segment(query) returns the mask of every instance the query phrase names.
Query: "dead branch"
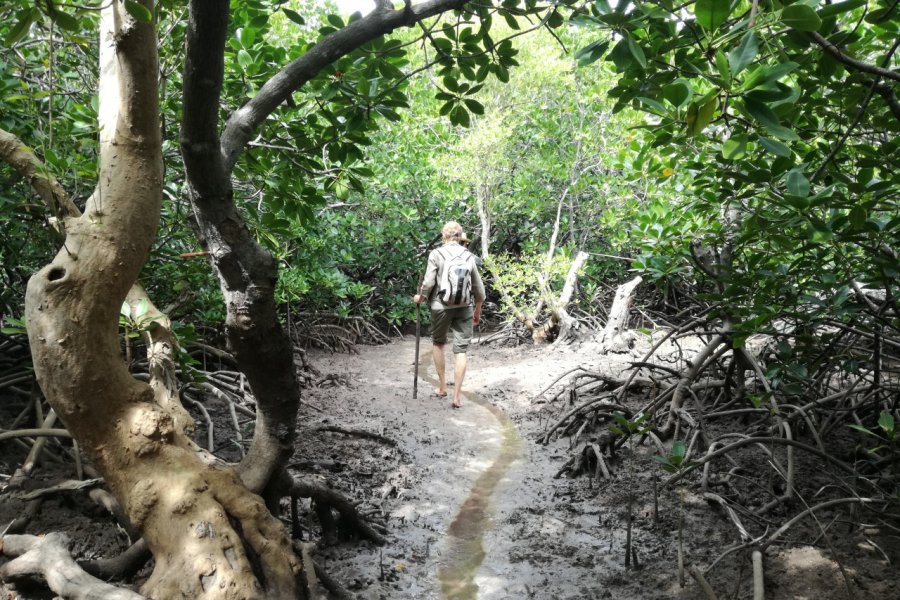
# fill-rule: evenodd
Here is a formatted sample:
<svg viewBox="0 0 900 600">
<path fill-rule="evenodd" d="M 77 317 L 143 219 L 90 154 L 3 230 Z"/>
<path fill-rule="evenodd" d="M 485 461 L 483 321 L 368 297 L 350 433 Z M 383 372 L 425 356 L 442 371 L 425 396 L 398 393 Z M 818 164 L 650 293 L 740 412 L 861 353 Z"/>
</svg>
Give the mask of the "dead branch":
<svg viewBox="0 0 900 600">
<path fill-rule="evenodd" d="M 607 401 L 609 396 L 603 396 L 599 398 L 593 398 L 571 410 L 558 420 L 544 435 L 541 442 L 545 446 L 554 432 L 565 422 L 569 419 L 580 413 L 590 409 L 599 412 L 608 412 L 617 411 L 630 416 L 630 411 L 622 405 Z"/>
<path fill-rule="evenodd" d="M 627 328 L 629 313 L 635 290 L 642 281 L 642 277 L 638 276 L 618 287 L 609 314 L 606 325 L 600 335 L 599 340 L 603 354 L 617 348 L 623 334 Z"/>
<path fill-rule="evenodd" d="M 728 453 L 740 447 L 755 444 L 781 444 L 794 446 L 815 454 L 848 474 L 855 475 L 856 471 L 849 465 L 835 458 L 829 454 L 820 452 L 816 447 L 794 440 L 772 437 L 746 437 L 730 444 L 697 460 L 686 466 L 668 479 L 661 485 L 662 490 L 682 479 L 685 475 L 708 462 Z"/>
<path fill-rule="evenodd" d="M 810 507 L 796 515 L 771 534 L 761 544 L 759 549 L 763 552 L 783 534 L 792 527 L 808 516 L 813 515 L 816 511 L 840 505 L 849 504 L 868 504 L 875 503 L 876 499 L 872 498 L 854 497 L 849 497 L 830 500 Z"/>
<path fill-rule="evenodd" d="M 380 434 L 360 429 L 350 429 L 332 425 L 324 425 L 314 428 L 314 431 L 318 431 L 338 433 L 346 435 L 365 438 L 372 439 L 390 446 L 397 446 L 397 442 Z"/>
<path fill-rule="evenodd" d="M 96 503 L 104 508 L 115 518 L 117 522 L 127 534 L 130 540 L 135 540 L 140 539 L 141 534 L 133 524 L 120 504 L 111 493 L 102 488 L 93 488 L 89 493 L 90 498 Z"/>
<path fill-rule="evenodd" d="M 4 441 L 10 439 L 26 437 L 56 437 L 71 438 L 71 434 L 65 429 L 49 429 L 40 428 L 36 429 L 22 429 L 14 431 L 9 431 L 0 433 L 0 441 Z"/>
<path fill-rule="evenodd" d="M 718 600 L 717 596 L 710 585 L 701 572 L 692 565 L 688 566 L 688 572 L 697 583 L 706 596 L 707 600 Z"/>
<path fill-rule="evenodd" d="M 93 487 L 102 483 L 103 479 L 98 478 L 83 481 L 77 480 L 70 480 L 31 491 L 27 493 L 23 493 L 19 497 L 26 500 L 30 500 L 67 492 L 77 491 Z"/>
</svg>

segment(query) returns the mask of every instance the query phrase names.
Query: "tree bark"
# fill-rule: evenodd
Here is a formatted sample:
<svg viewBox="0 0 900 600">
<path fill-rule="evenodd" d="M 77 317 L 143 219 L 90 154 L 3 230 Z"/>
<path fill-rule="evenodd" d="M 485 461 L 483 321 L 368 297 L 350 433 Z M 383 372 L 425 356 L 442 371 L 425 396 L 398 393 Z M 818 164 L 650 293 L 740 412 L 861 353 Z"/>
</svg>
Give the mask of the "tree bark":
<svg viewBox="0 0 900 600">
<path fill-rule="evenodd" d="M 184 104 L 181 143 L 191 198 L 203 242 L 217 273 L 227 307 L 226 330 L 229 346 L 246 377 L 257 403 L 258 415 L 252 446 L 239 467 L 240 477 L 252 491 L 265 491 L 277 469 L 284 468 L 293 450 L 300 388 L 293 365 L 290 340 L 278 321 L 274 292 L 277 279 L 277 263 L 269 252 L 257 244 L 234 204 L 231 174 L 237 160 L 264 120 L 297 90 L 340 57 L 366 43 L 396 29 L 465 5 L 467 0 L 431 0 L 395 11 L 386 2 L 367 16 L 327 36 L 268 80 L 254 97 L 229 117 L 222 135 L 218 137 L 219 98 L 222 90 L 224 52 L 229 4 L 226 0 L 193 1 L 190 5 L 184 85 Z"/>
<path fill-rule="evenodd" d="M 21 578 L 29 578 L 39 575 L 45 580 L 52 591 L 67 600 L 89 600 L 100 598 L 107 600 L 146 600 L 143 596 L 126 589 L 118 588 L 99 579 L 82 570 L 71 557 L 67 548 L 68 538 L 62 533 L 51 533 L 45 536 L 19 535 L 0 536 L 0 547 L 5 555 L 16 558 L 0 567 L 0 576 L 5 580 L 13 580 Z"/>
<path fill-rule="evenodd" d="M 574 321 L 567 311 L 567 307 L 573 296 L 578 277 L 578 273 L 589 258 L 589 254 L 580 250 L 571 264 L 562 290 L 557 300 L 551 304 L 550 316 L 545 323 L 533 331 L 532 338 L 535 344 L 555 339 L 558 341 L 568 339 Z"/>
<path fill-rule="evenodd" d="M 282 526 L 240 482 L 235 474 L 201 451 L 177 425 L 178 411 L 170 404 L 160 404 L 151 387 L 132 378 L 121 358 L 118 341 L 118 312 L 148 255 L 158 224 L 162 193 L 162 167 L 155 31 L 153 25 L 135 23 L 118 1 L 105 5 L 101 14 L 101 112 L 107 119 L 101 125 L 100 181 L 82 216 L 66 218 L 64 247 L 49 265 L 30 278 L 26 294 L 26 315 L 36 377 L 51 405 L 98 469 L 134 524 L 141 530 L 157 562 L 142 592 L 156 598 L 297 598 L 299 568 Z M 232 521 L 240 524 L 241 536 L 236 533 Z"/>
<path fill-rule="evenodd" d="M 618 287 L 609 314 L 607 322 L 598 340 L 604 353 L 616 349 L 619 345 L 622 335 L 627 329 L 629 313 L 632 304 L 634 292 L 637 287 L 643 280 L 639 275 Z"/>
</svg>

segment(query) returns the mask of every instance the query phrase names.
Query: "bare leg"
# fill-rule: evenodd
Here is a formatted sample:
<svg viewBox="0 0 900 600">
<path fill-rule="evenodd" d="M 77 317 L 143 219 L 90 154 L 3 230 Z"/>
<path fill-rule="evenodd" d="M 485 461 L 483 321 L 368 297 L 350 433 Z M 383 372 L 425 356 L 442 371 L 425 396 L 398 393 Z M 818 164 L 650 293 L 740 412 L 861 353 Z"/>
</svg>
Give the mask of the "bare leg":
<svg viewBox="0 0 900 600">
<path fill-rule="evenodd" d="M 453 406 L 460 407 L 461 391 L 467 365 L 467 355 L 464 353 L 455 354 L 455 378 L 454 383 Z"/>
<path fill-rule="evenodd" d="M 436 391 L 437 395 L 446 397 L 447 393 L 445 375 L 445 367 L 444 344 L 434 344 L 432 349 L 433 359 L 438 378 L 439 384 L 438 388 Z"/>
</svg>

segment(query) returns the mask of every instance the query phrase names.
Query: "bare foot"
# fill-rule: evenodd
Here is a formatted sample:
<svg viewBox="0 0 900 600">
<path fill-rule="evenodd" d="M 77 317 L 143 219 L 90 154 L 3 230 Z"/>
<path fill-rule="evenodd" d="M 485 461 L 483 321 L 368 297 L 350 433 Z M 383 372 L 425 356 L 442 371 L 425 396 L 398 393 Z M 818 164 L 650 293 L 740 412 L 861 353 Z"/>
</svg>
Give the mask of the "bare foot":
<svg viewBox="0 0 900 600">
<path fill-rule="evenodd" d="M 453 409 L 457 409 L 461 408 L 461 404 L 455 402 L 451 404 L 451 406 Z"/>
<path fill-rule="evenodd" d="M 436 388 L 434 391 L 434 394 L 439 397 L 446 397 L 448 394 L 447 390 L 445 389 Z"/>
</svg>

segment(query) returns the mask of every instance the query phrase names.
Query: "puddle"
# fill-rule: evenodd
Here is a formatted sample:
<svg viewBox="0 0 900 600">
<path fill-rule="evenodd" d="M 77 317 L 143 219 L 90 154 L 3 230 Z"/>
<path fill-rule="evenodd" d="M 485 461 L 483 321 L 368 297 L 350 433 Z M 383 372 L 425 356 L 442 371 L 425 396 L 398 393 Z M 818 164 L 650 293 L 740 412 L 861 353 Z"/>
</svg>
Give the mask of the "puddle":
<svg viewBox="0 0 900 600">
<path fill-rule="evenodd" d="M 485 532 L 491 527 L 489 512 L 492 496 L 509 467 L 522 454 L 522 440 L 515 425 L 500 409 L 471 392 L 463 392 L 463 398 L 489 411 L 497 421 L 501 436 L 499 453 L 493 463 L 479 476 L 448 530 L 438 575 L 442 600 L 476 600 L 479 588 L 475 581 L 475 575 L 485 557 L 483 542 Z M 420 376 L 433 385 L 438 385 L 434 379 L 423 373 L 428 361 L 426 356 L 420 363 Z"/>
</svg>

